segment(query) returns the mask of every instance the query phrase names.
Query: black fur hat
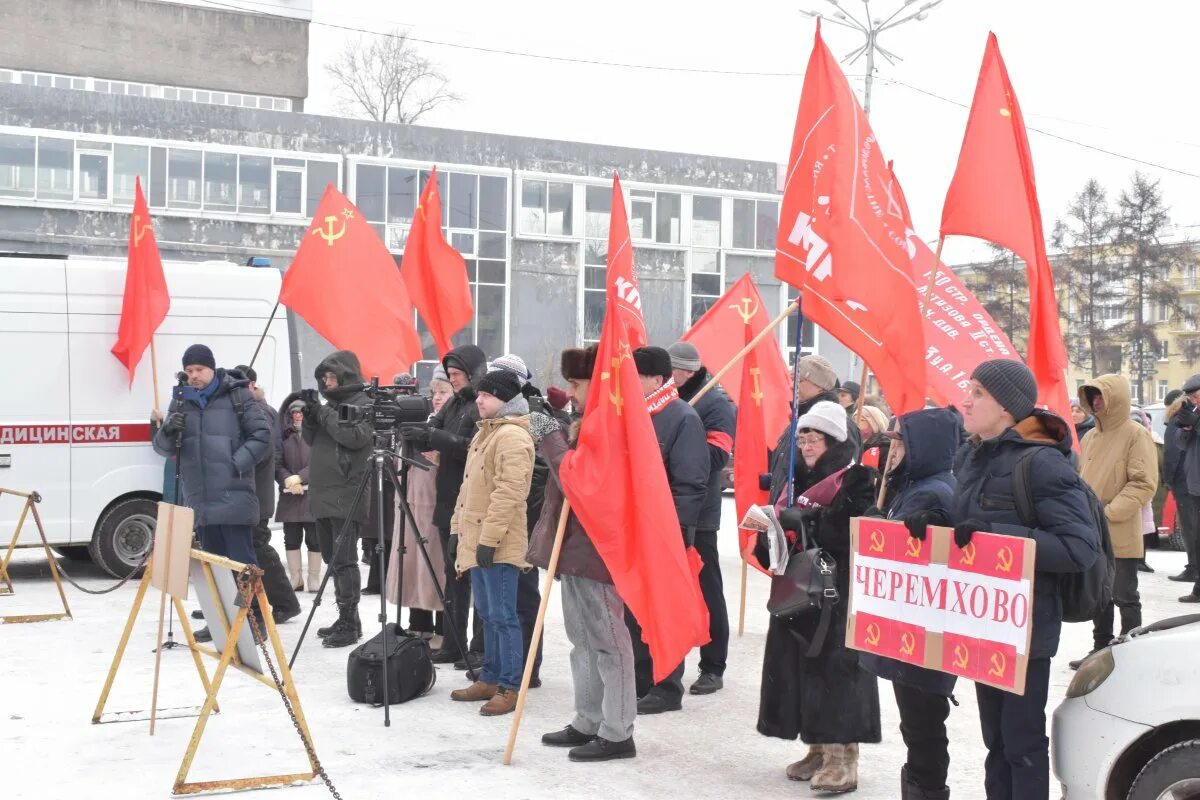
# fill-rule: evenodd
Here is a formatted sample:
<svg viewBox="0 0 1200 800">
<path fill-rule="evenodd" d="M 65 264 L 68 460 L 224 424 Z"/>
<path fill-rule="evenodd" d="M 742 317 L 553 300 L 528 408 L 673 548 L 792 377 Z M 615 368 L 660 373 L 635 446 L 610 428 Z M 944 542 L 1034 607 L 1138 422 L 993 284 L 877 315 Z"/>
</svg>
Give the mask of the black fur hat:
<svg viewBox="0 0 1200 800">
<path fill-rule="evenodd" d="M 561 356 L 560 370 L 564 380 L 590 380 L 594 371 L 597 349 L 594 344 L 585 349 L 573 348 L 562 351 Z"/>
<path fill-rule="evenodd" d="M 646 346 L 634 350 L 633 356 L 639 375 L 651 376 L 655 375 L 663 377 L 664 381 L 671 379 L 673 375 L 671 357 L 666 349 L 653 346 Z"/>
</svg>

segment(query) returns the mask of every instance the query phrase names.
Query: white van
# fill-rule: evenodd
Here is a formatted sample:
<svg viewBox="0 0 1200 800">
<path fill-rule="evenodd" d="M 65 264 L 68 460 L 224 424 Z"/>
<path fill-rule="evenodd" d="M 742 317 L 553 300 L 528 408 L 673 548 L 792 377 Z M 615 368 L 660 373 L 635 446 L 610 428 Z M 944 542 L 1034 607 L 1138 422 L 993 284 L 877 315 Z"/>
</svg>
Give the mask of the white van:
<svg viewBox="0 0 1200 800">
<path fill-rule="evenodd" d="M 130 387 L 126 368 L 112 354 L 122 303 L 126 264 L 118 259 L 2 255 L 0 259 L 0 342 L 5 377 L 0 387 L 0 487 L 40 493 L 39 510 L 51 545 L 69 558 L 92 558 L 111 574 L 122 577 L 141 561 L 150 544 L 165 477 L 164 459 L 151 448 L 149 419 L 153 405 L 151 352 L 147 348 Z M 222 368 L 248 363 L 278 298 L 281 279 L 279 270 L 216 262 L 163 264 L 171 297 L 170 312 L 155 336 L 160 409 L 167 411 L 184 350 L 195 342 L 209 345 Z M 292 390 L 291 351 L 286 315 L 282 307 L 270 327 L 254 366 L 269 403 L 277 404 Z M 13 497 L 0 497 L 0 546 L 8 546 L 20 507 Z M 35 527 L 28 519 L 18 544 L 40 544 Z"/>
</svg>

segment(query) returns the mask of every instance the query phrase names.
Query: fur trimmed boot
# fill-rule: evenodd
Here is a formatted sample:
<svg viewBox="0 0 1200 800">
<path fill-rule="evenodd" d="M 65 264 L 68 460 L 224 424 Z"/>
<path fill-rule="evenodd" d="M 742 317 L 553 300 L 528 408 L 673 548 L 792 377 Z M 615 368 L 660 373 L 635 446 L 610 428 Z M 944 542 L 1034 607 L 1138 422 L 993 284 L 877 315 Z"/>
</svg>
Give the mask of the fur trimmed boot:
<svg viewBox="0 0 1200 800">
<path fill-rule="evenodd" d="M 795 781 L 809 781 L 821 767 L 824 761 L 823 745 L 811 745 L 807 754 L 800 760 L 788 766 L 786 772 L 788 779 Z"/>
<path fill-rule="evenodd" d="M 830 793 L 845 793 L 857 790 L 857 770 L 859 746 L 856 742 L 851 744 L 836 744 L 823 746 L 825 756 L 823 764 L 812 777 L 811 788 L 815 791 Z"/>
</svg>

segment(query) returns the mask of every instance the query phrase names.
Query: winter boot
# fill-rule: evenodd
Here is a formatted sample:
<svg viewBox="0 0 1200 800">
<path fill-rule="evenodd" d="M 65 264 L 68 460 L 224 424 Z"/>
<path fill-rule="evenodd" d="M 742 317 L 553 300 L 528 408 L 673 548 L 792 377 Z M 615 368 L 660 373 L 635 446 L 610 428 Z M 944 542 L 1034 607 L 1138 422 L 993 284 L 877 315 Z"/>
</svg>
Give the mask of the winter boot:
<svg viewBox="0 0 1200 800">
<path fill-rule="evenodd" d="M 332 625 L 325 627 L 317 628 L 317 636 L 323 639 L 329 636 L 332 631 L 336 628 L 340 619 L 340 615 L 338 620 L 336 620 Z M 356 614 L 355 618 L 357 622 L 357 633 L 361 638 L 362 632 L 361 623 Z"/>
<path fill-rule="evenodd" d="M 304 587 L 303 574 L 301 560 L 301 550 L 287 550 L 286 555 L 289 577 L 293 591 L 303 591 Z"/>
<path fill-rule="evenodd" d="M 309 550 L 308 559 L 307 592 L 314 593 L 318 590 L 322 577 L 322 561 L 319 553 Z"/>
<path fill-rule="evenodd" d="M 590 742 L 574 748 L 568 752 L 568 759 L 575 762 L 595 762 L 636 757 L 636 747 L 632 737 L 620 742 L 610 741 L 598 736 Z"/>
<path fill-rule="evenodd" d="M 577 747 L 590 742 L 596 737 L 579 731 L 569 724 L 563 730 L 543 735 L 541 741 L 543 745 L 555 747 Z"/>
<path fill-rule="evenodd" d="M 825 757 L 822 767 L 813 775 L 811 786 L 813 791 L 832 793 L 845 793 L 857 790 L 857 770 L 859 747 L 858 743 L 846 744 L 823 745 Z"/>
<path fill-rule="evenodd" d="M 479 713 L 484 716 L 498 716 L 512 713 L 515 709 L 518 697 L 518 692 L 511 689 L 499 689 L 496 694 L 481 707 Z"/>
<path fill-rule="evenodd" d="M 464 689 L 453 690 L 450 695 L 452 700 L 459 701 L 467 701 L 474 702 L 486 700 L 490 700 L 498 693 L 498 686 L 495 684 L 486 683 L 482 681 L 475 681 L 472 685 Z"/>
<path fill-rule="evenodd" d="M 910 778 L 907 772 L 907 767 L 902 767 L 901 780 L 901 793 L 900 800 L 950 800 L 950 789 L 944 786 L 937 789 L 928 789 L 922 787 Z"/>
<path fill-rule="evenodd" d="M 323 641 L 324 647 L 337 648 L 344 647 L 357 643 L 361 637 L 361 625 L 356 604 L 339 607 L 339 619 L 335 622 L 333 628 Z"/>
<path fill-rule="evenodd" d="M 789 780 L 798 781 L 809 781 L 822 765 L 824 760 L 824 745 L 811 745 L 805 757 L 787 767 L 786 773 Z"/>
</svg>

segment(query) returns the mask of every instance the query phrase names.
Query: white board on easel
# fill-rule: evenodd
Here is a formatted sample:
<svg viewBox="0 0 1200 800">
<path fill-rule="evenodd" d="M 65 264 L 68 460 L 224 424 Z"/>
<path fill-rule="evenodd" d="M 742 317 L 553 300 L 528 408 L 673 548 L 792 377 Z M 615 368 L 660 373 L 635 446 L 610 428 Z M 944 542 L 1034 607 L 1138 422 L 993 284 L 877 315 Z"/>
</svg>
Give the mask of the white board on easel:
<svg viewBox="0 0 1200 800">
<path fill-rule="evenodd" d="M 175 599 L 186 600 L 188 596 L 188 567 L 194 527 L 194 512 L 192 508 L 159 502 L 153 548 L 151 576 L 151 586 L 165 592 Z"/>
</svg>

